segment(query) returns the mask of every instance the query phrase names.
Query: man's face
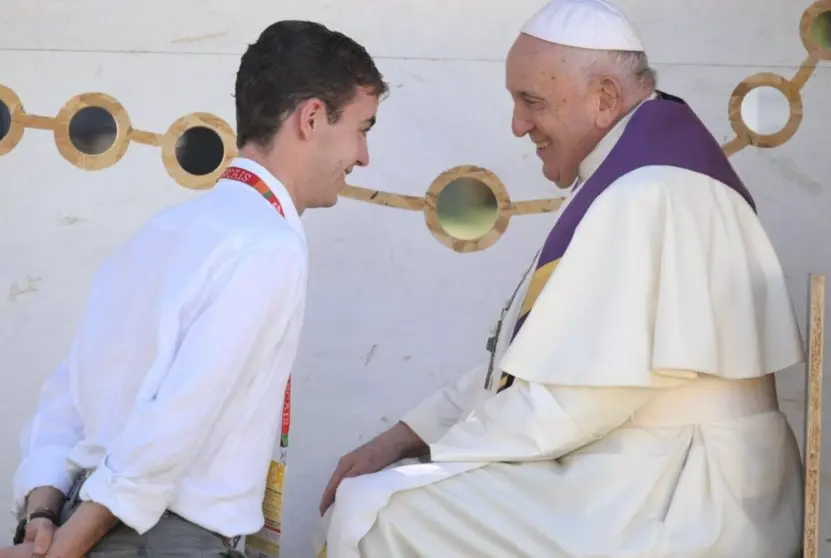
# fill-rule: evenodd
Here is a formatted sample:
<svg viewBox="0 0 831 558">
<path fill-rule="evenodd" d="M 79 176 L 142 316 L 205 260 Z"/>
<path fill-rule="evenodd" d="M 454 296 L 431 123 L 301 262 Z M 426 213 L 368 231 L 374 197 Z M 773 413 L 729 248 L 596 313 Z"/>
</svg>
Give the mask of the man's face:
<svg viewBox="0 0 831 558">
<path fill-rule="evenodd" d="M 594 120 L 594 100 L 588 91 L 584 78 L 570 66 L 566 48 L 525 35 L 520 35 L 508 54 L 506 68 L 506 86 L 514 101 L 512 131 L 518 137 L 528 136 L 536 144 L 538 157 L 542 160 L 544 176 L 562 188 L 568 188 L 577 176 L 580 163 L 591 151 L 600 139 Z"/>
<path fill-rule="evenodd" d="M 346 175 L 350 173 L 355 166 L 367 166 L 369 162 L 367 135 L 375 122 L 379 102 L 379 98 L 366 89 L 358 88 L 355 98 L 343 108 L 340 119 L 333 124 L 325 122 L 316 143 L 313 167 L 309 169 L 312 176 L 309 182 L 310 196 L 308 207 L 331 207 L 337 203 L 338 194 L 346 186 Z"/>
</svg>

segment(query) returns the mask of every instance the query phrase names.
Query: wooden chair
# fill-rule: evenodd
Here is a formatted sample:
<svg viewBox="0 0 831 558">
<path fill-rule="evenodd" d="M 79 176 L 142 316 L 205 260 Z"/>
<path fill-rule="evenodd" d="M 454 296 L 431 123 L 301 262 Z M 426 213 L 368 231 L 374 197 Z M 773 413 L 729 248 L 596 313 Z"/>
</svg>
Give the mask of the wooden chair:
<svg viewBox="0 0 831 558">
<path fill-rule="evenodd" d="M 809 278 L 808 303 L 807 351 L 805 416 L 804 435 L 804 472 L 805 476 L 803 546 L 803 558 L 820 558 L 819 548 L 820 532 L 819 516 L 820 507 L 822 412 L 823 362 L 825 291 L 825 274 L 811 274 Z"/>
</svg>

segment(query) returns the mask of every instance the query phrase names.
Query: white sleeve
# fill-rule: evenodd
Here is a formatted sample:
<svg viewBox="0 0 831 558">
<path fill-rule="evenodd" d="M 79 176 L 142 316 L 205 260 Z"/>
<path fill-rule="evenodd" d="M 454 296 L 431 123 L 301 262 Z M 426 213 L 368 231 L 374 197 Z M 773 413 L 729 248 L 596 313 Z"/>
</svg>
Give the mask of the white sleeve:
<svg viewBox="0 0 831 558">
<path fill-rule="evenodd" d="M 425 443 L 429 444 L 436 441 L 444 435 L 450 427 L 459 420 L 463 412 L 471 408 L 476 393 L 479 389 L 483 389 L 485 377 L 481 365 L 454 381 L 450 382 L 423 401 L 403 417 L 401 421 L 411 428 Z"/>
<path fill-rule="evenodd" d="M 626 422 L 637 411 L 664 391 L 658 388 L 614 387 L 570 387 L 545 385 L 516 379 L 511 387 L 502 391 L 479 406 L 467 419 L 452 427 L 444 437 L 430 447 L 432 461 L 531 461 L 556 459 L 603 437 Z"/>
<path fill-rule="evenodd" d="M 81 439 L 83 432 L 83 424 L 72 399 L 69 384 L 69 371 L 65 361 L 47 378 L 41 389 L 36 412 L 26 424 L 20 437 L 21 460 L 14 475 L 13 482 L 14 503 L 18 513 L 24 508 L 26 498 L 33 489 L 43 486 L 54 487 L 66 495 L 70 489 L 73 482 L 73 476 L 68 465 L 67 458 L 70 452 Z"/>
<path fill-rule="evenodd" d="M 253 345 L 265 334 L 280 338 L 296 307 L 305 277 L 304 260 L 299 250 L 288 247 L 280 250 L 247 254 L 229 273 L 226 281 L 187 330 L 163 383 L 154 397 L 136 402 L 121 433 L 116 439 L 102 463 L 86 481 L 80 495 L 83 500 L 90 500 L 105 506 L 124 523 L 143 534 L 155 524 L 169 505 L 179 482 L 186 474 L 190 465 L 215 422 L 238 389 L 252 379 L 243 373 Z"/>
</svg>

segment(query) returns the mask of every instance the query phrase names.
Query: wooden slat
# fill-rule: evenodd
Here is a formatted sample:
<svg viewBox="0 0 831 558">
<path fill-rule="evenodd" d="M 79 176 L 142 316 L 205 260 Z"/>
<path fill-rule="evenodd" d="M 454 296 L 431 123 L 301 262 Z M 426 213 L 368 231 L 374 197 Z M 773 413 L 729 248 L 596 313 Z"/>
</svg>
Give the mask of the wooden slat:
<svg viewBox="0 0 831 558">
<path fill-rule="evenodd" d="M 819 558 L 819 523 L 821 456 L 823 360 L 825 293 L 825 274 L 811 274 L 809 278 L 808 341 L 808 359 L 806 371 L 806 391 L 804 444 L 805 492 L 804 523 L 803 558 Z"/>
</svg>

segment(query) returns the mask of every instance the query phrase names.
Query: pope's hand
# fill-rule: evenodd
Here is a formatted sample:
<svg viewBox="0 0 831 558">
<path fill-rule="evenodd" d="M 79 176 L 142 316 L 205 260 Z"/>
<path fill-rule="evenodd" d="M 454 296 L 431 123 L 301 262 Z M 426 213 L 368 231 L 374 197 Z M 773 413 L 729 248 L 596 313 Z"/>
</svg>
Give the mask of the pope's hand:
<svg viewBox="0 0 831 558">
<path fill-rule="evenodd" d="M 322 516 L 334 502 L 337 489 L 343 479 L 377 472 L 406 457 L 414 457 L 426 454 L 428 450 L 427 446 L 406 424 L 399 422 L 388 430 L 380 434 L 370 441 L 342 457 L 333 473 L 321 499 L 319 510 Z"/>
</svg>

